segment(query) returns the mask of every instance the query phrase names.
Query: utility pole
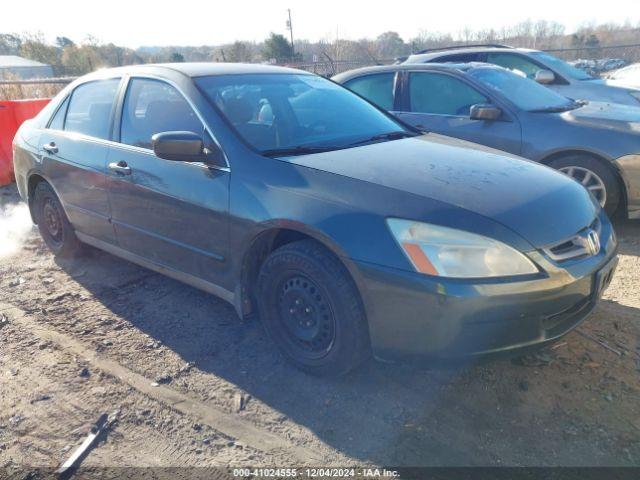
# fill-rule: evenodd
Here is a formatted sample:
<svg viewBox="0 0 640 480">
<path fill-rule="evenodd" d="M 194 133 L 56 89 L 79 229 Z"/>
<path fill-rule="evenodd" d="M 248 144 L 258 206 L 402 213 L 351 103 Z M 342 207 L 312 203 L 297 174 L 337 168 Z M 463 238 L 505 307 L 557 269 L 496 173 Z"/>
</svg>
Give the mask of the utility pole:
<svg viewBox="0 0 640 480">
<path fill-rule="evenodd" d="M 288 9 L 288 19 L 286 23 L 287 28 L 290 32 L 291 49 L 292 53 L 292 61 L 295 57 L 294 42 L 293 36 L 293 32 L 291 16 L 291 11 L 292 10 Z"/>
</svg>

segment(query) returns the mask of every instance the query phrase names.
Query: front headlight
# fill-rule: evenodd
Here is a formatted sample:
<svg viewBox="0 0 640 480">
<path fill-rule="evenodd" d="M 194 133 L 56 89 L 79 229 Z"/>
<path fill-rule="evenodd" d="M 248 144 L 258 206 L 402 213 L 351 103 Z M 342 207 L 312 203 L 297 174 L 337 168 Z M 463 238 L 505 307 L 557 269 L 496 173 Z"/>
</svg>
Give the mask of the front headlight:
<svg viewBox="0 0 640 480">
<path fill-rule="evenodd" d="M 429 275 L 458 278 L 476 278 L 524 275 L 538 273 L 536 266 L 524 255 L 510 246 L 490 238 L 460 230 L 430 224 L 395 218 L 388 218 L 387 223 L 394 237 L 417 271 Z"/>
<path fill-rule="evenodd" d="M 630 91 L 629 94 L 635 98 L 639 103 L 640 101 L 640 91 Z"/>
</svg>

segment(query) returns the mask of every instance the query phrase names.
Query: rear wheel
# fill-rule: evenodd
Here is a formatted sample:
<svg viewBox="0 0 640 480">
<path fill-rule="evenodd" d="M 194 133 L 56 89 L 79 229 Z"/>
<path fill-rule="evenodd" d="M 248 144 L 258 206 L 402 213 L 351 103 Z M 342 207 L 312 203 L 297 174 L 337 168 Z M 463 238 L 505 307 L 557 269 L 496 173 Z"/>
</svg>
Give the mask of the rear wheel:
<svg viewBox="0 0 640 480">
<path fill-rule="evenodd" d="M 76 255 L 81 249 L 82 245 L 75 234 L 73 227 L 71 225 L 57 196 L 49 184 L 45 182 L 41 182 L 35 187 L 33 204 L 34 214 L 40 233 L 45 243 L 55 255 L 64 257 Z"/>
<path fill-rule="evenodd" d="M 366 318 L 359 293 L 347 270 L 336 257 L 319 243 L 312 240 L 304 240 L 285 245 L 271 253 L 261 268 L 258 280 L 257 292 L 260 316 L 267 331 L 286 357 L 300 368 L 310 373 L 320 375 L 341 375 L 351 370 L 369 357 L 370 347 Z"/>
<path fill-rule="evenodd" d="M 590 156 L 580 155 L 571 155 L 550 162 L 549 166 L 555 168 L 584 186 L 595 198 L 605 210 L 609 216 L 613 216 L 617 211 L 621 201 L 621 190 L 618 180 L 613 172 L 599 160 Z"/>
</svg>

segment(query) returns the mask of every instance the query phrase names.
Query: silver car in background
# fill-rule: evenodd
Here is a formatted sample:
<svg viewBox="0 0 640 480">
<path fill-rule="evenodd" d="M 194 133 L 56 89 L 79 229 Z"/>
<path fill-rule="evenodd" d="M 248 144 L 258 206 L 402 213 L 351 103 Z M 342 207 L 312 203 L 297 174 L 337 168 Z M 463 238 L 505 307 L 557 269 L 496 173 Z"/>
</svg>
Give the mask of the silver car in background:
<svg viewBox="0 0 640 480">
<path fill-rule="evenodd" d="M 640 90 L 636 88 L 628 88 L 611 80 L 594 77 L 586 72 L 571 65 L 563 60 L 543 51 L 493 44 L 483 45 L 450 47 L 430 50 L 424 50 L 407 58 L 403 63 L 457 63 L 480 62 L 495 64 L 521 74 L 556 91 L 566 97 L 577 100 L 584 100 L 622 104 L 636 107 L 640 106 Z"/>
</svg>

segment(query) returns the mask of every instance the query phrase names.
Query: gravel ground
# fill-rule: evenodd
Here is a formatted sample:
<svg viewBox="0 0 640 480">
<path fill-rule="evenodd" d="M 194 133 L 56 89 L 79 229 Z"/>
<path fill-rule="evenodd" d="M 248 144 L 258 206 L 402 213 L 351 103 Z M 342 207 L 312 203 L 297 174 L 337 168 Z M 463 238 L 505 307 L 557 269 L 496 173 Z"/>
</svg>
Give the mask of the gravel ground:
<svg viewBox="0 0 640 480">
<path fill-rule="evenodd" d="M 288 365 L 267 339 L 259 322 L 240 322 L 231 306 L 207 294 L 96 250 L 72 262 L 53 258 L 28 222 L 25 210 L 12 206 L 18 202 L 14 186 L 0 188 L 0 390 L 0 467 L 53 467 L 61 464 L 80 443 L 101 412 L 119 411 L 118 423 L 83 463 L 90 466 L 137 466 L 338 465 L 361 464 L 407 466 L 640 466 L 640 222 L 619 222 L 620 260 L 618 271 L 601 304 L 580 329 L 613 350 L 574 331 L 550 348 L 527 357 L 421 368 L 372 362 L 342 379 L 320 379 L 307 376 Z"/>
</svg>

